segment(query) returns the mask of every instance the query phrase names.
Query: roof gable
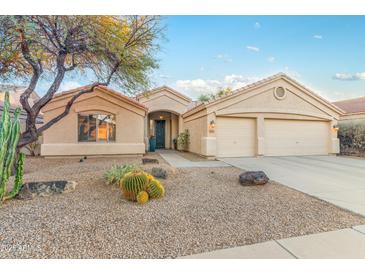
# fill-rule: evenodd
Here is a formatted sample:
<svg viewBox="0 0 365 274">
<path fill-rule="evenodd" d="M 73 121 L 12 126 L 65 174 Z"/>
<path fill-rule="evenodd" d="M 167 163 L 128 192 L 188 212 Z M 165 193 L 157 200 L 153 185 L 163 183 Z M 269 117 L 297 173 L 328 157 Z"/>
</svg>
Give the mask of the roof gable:
<svg viewBox="0 0 365 274">
<path fill-rule="evenodd" d="M 304 94 L 310 97 L 317 102 L 325 106 L 333 111 L 338 114 L 344 114 L 343 110 L 339 108 L 330 102 L 315 93 L 285 74 L 284 73 L 280 73 L 267 78 L 266 78 L 233 91 L 232 93 L 221 97 L 198 105 L 194 108 L 188 111 L 183 115 L 186 117 L 200 111 L 206 108 L 211 108 L 218 104 L 231 100 L 235 98 L 244 94 L 247 95 L 254 92 L 258 89 L 265 86 L 280 80 L 283 80 L 295 87 L 299 90 Z"/>
<path fill-rule="evenodd" d="M 150 90 L 146 91 L 136 96 L 138 101 L 145 99 L 144 98 L 148 99 L 151 98 L 159 93 L 167 92 L 181 99 L 187 103 L 189 103 L 193 100 L 192 99 L 179 92 L 172 88 L 167 86 L 163 86 Z"/>
<path fill-rule="evenodd" d="M 92 94 L 96 91 L 101 91 L 99 92 L 105 93 L 115 98 L 116 99 L 132 105 L 136 107 L 145 111 L 147 111 L 147 107 L 134 99 L 122 94 L 121 93 L 114 90 L 105 86 L 97 86 L 94 92 L 92 93 L 88 93 L 88 94 Z M 66 98 L 70 97 L 84 89 L 88 88 L 90 86 L 83 86 L 78 88 L 56 94 L 50 103 L 54 103 L 62 100 Z M 76 101 L 77 103 L 77 100 L 82 100 L 83 96 L 87 94 L 82 94 Z M 50 108 L 46 106 L 43 111 L 47 111 Z"/>
</svg>

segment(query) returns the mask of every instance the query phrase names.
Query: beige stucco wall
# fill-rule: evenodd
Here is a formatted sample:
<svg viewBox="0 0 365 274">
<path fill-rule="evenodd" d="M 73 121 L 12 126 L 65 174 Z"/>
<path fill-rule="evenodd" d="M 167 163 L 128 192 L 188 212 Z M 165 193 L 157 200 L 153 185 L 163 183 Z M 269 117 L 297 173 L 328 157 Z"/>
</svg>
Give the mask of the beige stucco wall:
<svg viewBox="0 0 365 274">
<path fill-rule="evenodd" d="M 41 155 L 46 156 L 88 155 L 129 154 L 139 154 L 144 153 L 145 149 L 144 138 L 144 124 L 145 110 L 135 106 L 113 95 L 106 92 L 97 90 L 95 93 L 82 95 L 73 105 L 69 114 L 60 121 L 44 132 L 43 143 L 41 149 Z M 99 113 L 114 114 L 116 117 L 116 142 L 104 143 L 78 142 L 78 112 L 87 113 Z M 67 96 L 61 98 L 57 98 L 48 105 L 44 112 L 44 120 L 47 122 L 54 117 L 62 112 L 65 104 L 70 98 Z"/>
<path fill-rule="evenodd" d="M 256 119 L 256 155 L 265 155 L 265 138 L 271 138 L 265 135 L 265 120 L 270 119 L 284 119 L 302 121 L 323 121 L 328 123 L 328 132 L 325 143 L 329 140 L 329 144 L 328 153 L 339 153 L 339 141 L 337 137 L 337 132 L 332 128 L 337 124 L 340 114 L 332 105 L 322 101 L 309 92 L 298 86 L 284 79 L 280 78 L 238 93 L 209 104 L 204 107 L 197 108 L 197 112 L 191 111 L 183 115 L 184 119 L 184 127 L 188 127 L 191 132 L 192 152 L 198 153 L 210 157 L 216 155 L 217 151 L 217 128 L 210 128 L 209 123 L 213 120 L 217 126 L 217 117 L 233 117 L 252 118 Z M 286 88 L 286 95 L 284 99 L 278 100 L 274 95 L 275 88 L 280 86 Z M 200 138 L 199 142 L 193 138 Z M 196 120 L 201 122 L 192 122 Z"/>
<path fill-rule="evenodd" d="M 207 137 L 207 116 L 205 115 L 202 116 L 196 115 L 196 117 L 188 117 L 191 119 L 184 119 L 183 128 L 183 130 L 188 130 L 190 135 L 190 143 L 187 149 L 191 152 L 202 155 L 206 155 L 206 146 L 204 143 L 205 137 Z"/>
</svg>

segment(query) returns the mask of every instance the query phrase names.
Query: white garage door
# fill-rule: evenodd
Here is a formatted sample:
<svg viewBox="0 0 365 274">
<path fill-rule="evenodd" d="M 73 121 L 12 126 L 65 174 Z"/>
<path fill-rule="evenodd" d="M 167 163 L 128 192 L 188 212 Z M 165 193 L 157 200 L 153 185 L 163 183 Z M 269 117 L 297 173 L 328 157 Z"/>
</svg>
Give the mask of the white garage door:
<svg viewBox="0 0 365 274">
<path fill-rule="evenodd" d="M 256 129 L 256 119 L 237 118 L 233 118 L 219 117 L 217 120 L 216 135 L 217 133 L 217 155 L 220 157 L 232 157 L 253 156 L 255 155 L 256 141 L 255 143 Z"/>
<path fill-rule="evenodd" d="M 314 121 L 285 120 L 265 119 L 265 146 L 264 155 L 271 156 L 305 155 L 323 155 L 329 153 L 329 137 L 330 131 L 328 122 Z"/>
</svg>

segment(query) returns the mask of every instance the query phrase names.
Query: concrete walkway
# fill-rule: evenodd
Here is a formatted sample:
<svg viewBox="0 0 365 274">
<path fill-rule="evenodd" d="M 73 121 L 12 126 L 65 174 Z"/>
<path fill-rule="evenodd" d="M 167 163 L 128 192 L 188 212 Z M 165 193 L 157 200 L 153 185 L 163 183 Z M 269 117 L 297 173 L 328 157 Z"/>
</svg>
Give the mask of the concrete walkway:
<svg viewBox="0 0 365 274">
<path fill-rule="evenodd" d="M 302 236 L 266 242 L 250 245 L 219 250 L 210 252 L 181 257 L 185 259 L 292 259 L 296 258 L 307 259 L 365 259 L 365 225 L 360 225 L 352 228 Z"/>
<path fill-rule="evenodd" d="M 253 158 L 249 157 L 245 158 L 224 158 L 220 160 L 237 167 L 246 170 L 262 170 L 273 180 L 290 187 L 298 190 L 359 214 L 365 216 L 365 160 L 344 157 L 328 156 L 300 156 L 296 157 L 265 157 Z"/>
<path fill-rule="evenodd" d="M 161 156 L 162 158 L 168 162 L 171 166 L 180 168 L 201 167 L 230 167 L 230 165 L 226 163 L 219 161 L 191 161 L 181 156 L 176 152 L 172 150 L 159 150 L 157 151 Z"/>
</svg>

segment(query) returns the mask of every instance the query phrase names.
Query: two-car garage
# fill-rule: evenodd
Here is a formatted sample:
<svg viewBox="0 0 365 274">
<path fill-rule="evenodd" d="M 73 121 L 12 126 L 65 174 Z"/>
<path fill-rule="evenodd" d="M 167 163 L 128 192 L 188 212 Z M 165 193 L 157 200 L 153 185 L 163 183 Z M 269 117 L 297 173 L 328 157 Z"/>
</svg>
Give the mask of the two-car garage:
<svg viewBox="0 0 365 274">
<path fill-rule="evenodd" d="M 326 121 L 294 120 L 274 119 L 264 119 L 263 140 L 263 155 L 270 156 L 305 155 L 324 155 L 329 153 L 330 130 L 329 132 L 330 123 Z M 251 118 L 217 117 L 217 127 L 216 131 L 217 137 L 217 157 L 237 157 L 254 156 L 258 155 L 258 145 L 259 139 L 258 134 L 257 119 Z"/>
</svg>

